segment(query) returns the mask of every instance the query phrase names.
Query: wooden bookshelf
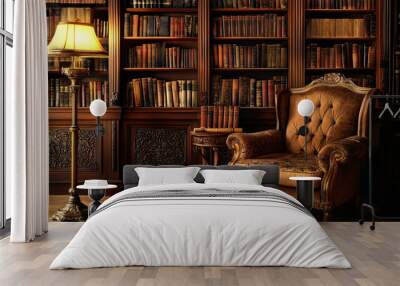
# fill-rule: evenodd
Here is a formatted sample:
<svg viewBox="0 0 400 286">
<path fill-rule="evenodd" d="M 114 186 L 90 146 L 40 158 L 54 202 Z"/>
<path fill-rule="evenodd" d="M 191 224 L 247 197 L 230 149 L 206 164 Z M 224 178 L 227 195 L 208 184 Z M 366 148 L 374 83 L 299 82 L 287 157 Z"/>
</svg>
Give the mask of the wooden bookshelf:
<svg viewBox="0 0 400 286">
<path fill-rule="evenodd" d="M 321 50 L 321 54 L 312 49 L 311 56 L 311 65 L 317 65 L 312 67 L 308 66 L 310 59 L 307 59 L 310 55 L 306 55 L 305 77 L 307 83 L 315 78 L 315 75 L 322 74 L 328 72 L 340 72 L 353 79 L 358 83 L 365 73 L 374 77 L 367 82 L 363 80 L 363 83 L 371 87 L 381 87 L 382 75 L 380 68 L 380 61 L 382 57 L 382 17 L 383 1 L 377 0 L 363 0 L 365 1 L 353 2 L 354 5 L 358 3 L 361 7 L 346 7 L 347 9 L 305 8 L 304 12 L 305 18 L 305 24 L 307 27 L 309 21 L 319 20 L 324 19 L 324 21 L 346 21 L 346 22 L 336 22 L 336 29 L 340 29 L 335 31 L 342 33 L 346 29 L 351 29 L 351 23 L 353 23 L 354 34 L 359 29 L 368 33 L 368 35 L 362 36 L 357 35 L 345 37 L 341 36 L 318 36 L 306 34 L 305 40 L 306 48 Z M 335 49 L 339 45 L 340 54 L 335 56 L 336 65 L 344 65 L 339 68 L 333 68 L 319 67 L 315 60 L 318 60 L 321 56 L 321 65 L 324 60 L 322 54 L 322 50 L 330 49 Z M 363 29 L 358 27 L 356 21 L 362 21 Z M 340 48 L 344 44 L 350 44 L 349 51 L 346 47 Z M 345 27 L 340 28 L 340 23 Z M 332 6 L 336 2 L 330 2 Z M 352 62 L 357 58 L 357 62 Z M 373 67 L 370 66 L 372 61 Z"/>
<path fill-rule="evenodd" d="M 212 9 L 212 14 L 259 14 L 268 13 L 285 14 L 287 13 L 287 9 L 264 8 L 263 8 L 216 8 Z"/>
<path fill-rule="evenodd" d="M 198 13 L 196 8 L 126 8 L 125 11 L 130 13 L 137 14 L 194 14 Z"/>
</svg>

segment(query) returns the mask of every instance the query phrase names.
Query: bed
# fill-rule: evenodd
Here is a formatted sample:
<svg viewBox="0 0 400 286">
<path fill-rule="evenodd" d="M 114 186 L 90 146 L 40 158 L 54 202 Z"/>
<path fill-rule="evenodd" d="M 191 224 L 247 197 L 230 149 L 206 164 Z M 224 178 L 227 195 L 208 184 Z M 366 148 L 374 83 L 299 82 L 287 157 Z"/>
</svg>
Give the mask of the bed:
<svg viewBox="0 0 400 286">
<path fill-rule="evenodd" d="M 265 171 L 261 185 L 229 184 L 205 184 L 200 172 L 195 179 L 196 183 L 144 186 L 138 186 L 139 178 L 135 170 L 137 166 L 124 166 L 123 179 L 125 190 L 113 196 L 101 205 L 94 215 L 89 218 L 72 240 L 50 265 L 50 269 L 61 269 L 134 266 L 268 266 L 351 268 L 350 264 L 343 254 L 331 240 L 313 217 L 297 200 L 278 190 L 279 170 L 277 166 L 258 166 L 253 168 Z M 246 169 L 245 167 L 221 166 L 218 169 Z M 202 170 L 216 168 L 211 166 L 201 166 Z"/>
</svg>

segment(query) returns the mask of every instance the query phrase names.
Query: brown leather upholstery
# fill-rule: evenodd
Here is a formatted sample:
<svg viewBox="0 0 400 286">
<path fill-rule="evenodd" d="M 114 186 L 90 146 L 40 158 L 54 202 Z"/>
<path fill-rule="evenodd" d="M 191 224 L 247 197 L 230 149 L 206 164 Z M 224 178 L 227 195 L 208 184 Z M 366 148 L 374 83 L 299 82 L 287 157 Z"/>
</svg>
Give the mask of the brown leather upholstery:
<svg viewBox="0 0 400 286">
<path fill-rule="evenodd" d="M 327 215 L 333 208 L 352 201 L 359 195 L 360 177 L 362 169 L 362 164 L 367 157 L 367 147 L 368 113 L 369 99 L 374 90 L 357 86 L 340 74 L 329 74 L 305 87 L 281 92 L 276 99 L 277 129 L 248 134 L 233 134 L 228 137 L 227 146 L 235 152 L 230 164 L 246 165 L 275 164 L 280 165 L 280 184 L 284 187 L 295 187 L 295 183 L 289 180 L 289 176 L 318 176 L 322 178 L 321 186 L 321 203 Z M 298 103 L 305 98 L 312 100 L 315 106 L 315 110 L 308 123 L 309 133 L 307 137 L 307 146 L 308 160 L 304 162 L 304 136 L 299 135 L 299 128 L 304 125 L 304 119 L 298 114 L 297 107 Z"/>
</svg>

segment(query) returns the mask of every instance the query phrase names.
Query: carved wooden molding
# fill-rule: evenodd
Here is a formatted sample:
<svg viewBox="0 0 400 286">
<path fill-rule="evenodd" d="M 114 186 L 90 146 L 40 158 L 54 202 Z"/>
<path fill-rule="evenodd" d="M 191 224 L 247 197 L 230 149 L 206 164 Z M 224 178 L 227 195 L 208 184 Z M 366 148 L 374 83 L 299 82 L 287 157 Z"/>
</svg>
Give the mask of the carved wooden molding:
<svg viewBox="0 0 400 286">
<path fill-rule="evenodd" d="M 136 164 L 142 164 L 160 165 L 171 164 L 186 164 L 186 145 L 187 131 L 186 129 L 168 128 L 138 128 L 136 131 L 136 141 L 131 143 L 135 144 L 136 156 Z"/>
<path fill-rule="evenodd" d="M 68 169 L 70 166 L 70 136 L 69 129 L 65 128 L 51 128 L 49 131 L 49 166 L 51 170 L 64 169 Z M 95 129 L 83 129 L 79 131 L 78 156 L 78 168 L 84 169 L 97 170 L 96 153 L 96 145 L 97 139 Z"/>
<path fill-rule="evenodd" d="M 347 78 L 342 74 L 338 73 L 329 73 L 320 78 L 313 81 L 305 87 L 299 88 L 295 88 L 291 89 L 291 93 L 302 93 L 307 92 L 316 87 L 323 86 L 337 87 L 338 86 L 346 88 L 356 93 L 363 94 L 368 94 L 372 90 L 371 88 L 361 87 L 355 84 L 351 79 Z"/>
</svg>

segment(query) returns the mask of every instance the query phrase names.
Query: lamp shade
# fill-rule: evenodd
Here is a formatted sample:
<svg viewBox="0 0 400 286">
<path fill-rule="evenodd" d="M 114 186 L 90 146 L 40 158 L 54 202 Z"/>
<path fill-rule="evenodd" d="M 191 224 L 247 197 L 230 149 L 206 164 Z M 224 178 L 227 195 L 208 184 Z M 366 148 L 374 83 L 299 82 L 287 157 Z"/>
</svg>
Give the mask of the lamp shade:
<svg viewBox="0 0 400 286">
<path fill-rule="evenodd" d="M 57 26 L 55 33 L 51 41 L 48 46 L 48 50 L 49 54 L 56 54 L 76 56 L 82 56 L 105 55 L 106 51 L 101 44 L 98 39 L 93 26 L 89 24 L 77 22 L 60 22 Z"/>
<path fill-rule="evenodd" d="M 298 111 L 299 114 L 303 117 L 309 117 L 313 114 L 315 107 L 312 101 L 308 99 L 304 99 L 300 101 L 297 107 Z"/>
<path fill-rule="evenodd" d="M 92 115 L 96 117 L 100 117 L 104 116 L 107 110 L 107 106 L 105 102 L 104 101 L 100 99 L 95 99 L 97 100 L 92 101 L 90 105 L 90 111 Z"/>
</svg>

